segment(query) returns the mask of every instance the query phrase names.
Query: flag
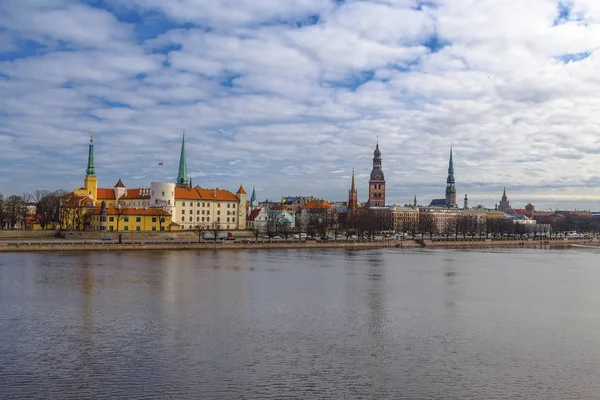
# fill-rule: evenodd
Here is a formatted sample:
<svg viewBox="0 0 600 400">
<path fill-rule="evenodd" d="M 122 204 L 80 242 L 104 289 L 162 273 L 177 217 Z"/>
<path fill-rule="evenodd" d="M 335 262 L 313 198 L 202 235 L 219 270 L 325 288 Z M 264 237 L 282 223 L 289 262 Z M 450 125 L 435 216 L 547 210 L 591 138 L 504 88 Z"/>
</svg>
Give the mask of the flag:
<svg viewBox="0 0 600 400">
<path fill-rule="evenodd" d="M 159 162 L 158 165 L 161 166 L 163 165 L 163 162 Z"/>
</svg>

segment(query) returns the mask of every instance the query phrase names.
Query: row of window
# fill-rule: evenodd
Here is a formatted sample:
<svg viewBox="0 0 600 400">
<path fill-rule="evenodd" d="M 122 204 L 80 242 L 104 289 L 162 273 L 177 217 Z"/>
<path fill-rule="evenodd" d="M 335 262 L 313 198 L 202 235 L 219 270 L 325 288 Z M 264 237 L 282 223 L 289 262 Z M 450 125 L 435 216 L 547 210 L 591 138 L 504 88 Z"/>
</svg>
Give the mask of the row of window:
<svg viewBox="0 0 600 400">
<path fill-rule="evenodd" d="M 115 222 L 115 217 L 113 216 L 109 216 L 108 219 L 109 222 Z M 123 217 L 123 222 L 129 222 L 129 217 L 125 216 L 127 217 Z M 135 217 L 135 222 L 141 222 L 141 217 Z M 157 222 L 158 218 L 156 217 L 152 217 L 152 222 L 155 223 Z M 160 222 L 165 222 L 165 220 L 164 218 L 160 218 Z M 97 217 L 98 219 L 100 218 L 98 217 Z"/>
<path fill-rule="evenodd" d="M 208 210 L 196 210 L 196 215 L 201 215 L 199 214 L 206 215 L 210 215 L 210 211 Z M 235 212 L 233 211 L 227 211 L 227 215 L 235 215 Z M 185 214 L 186 214 L 186 210 L 181 210 L 182 215 Z M 189 210 L 189 214 L 193 214 L 193 210 Z M 220 210 L 217 210 L 217 215 L 220 215 Z"/>
<path fill-rule="evenodd" d="M 205 221 L 205 217 L 199 218 L 201 217 L 196 217 L 196 222 L 210 222 L 210 217 L 206 217 L 206 219 Z M 227 218 L 227 222 L 235 222 L 235 217 L 232 218 L 228 217 Z M 185 218 L 183 215 L 181 218 L 182 223 L 183 222 L 185 222 Z M 189 217 L 189 222 L 193 222 L 193 217 Z M 219 222 L 221 221 L 220 217 L 217 217 L 217 221 Z"/>
<path fill-rule="evenodd" d="M 210 206 L 210 203 L 201 202 L 203 203 L 197 202 L 197 207 L 205 207 Z M 235 203 L 227 203 L 227 208 L 235 208 Z M 189 206 L 193 206 L 194 204 L 194 202 L 189 202 Z M 186 206 L 186 201 L 182 202 L 182 206 Z M 217 207 L 220 208 L 221 204 L 222 203 L 217 203 Z"/>
<path fill-rule="evenodd" d="M 114 231 L 115 229 L 115 227 L 113 226 L 109 226 L 108 229 L 110 231 Z M 156 231 L 159 229 L 155 226 L 152 226 L 151 229 L 152 231 Z M 123 229 L 125 231 L 129 231 L 129 226 L 124 226 Z M 140 226 L 136 226 L 135 229 L 137 231 L 141 231 L 141 227 Z M 160 231 L 164 231 L 166 227 L 162 226 L 160 227 Z"/>
</svg>

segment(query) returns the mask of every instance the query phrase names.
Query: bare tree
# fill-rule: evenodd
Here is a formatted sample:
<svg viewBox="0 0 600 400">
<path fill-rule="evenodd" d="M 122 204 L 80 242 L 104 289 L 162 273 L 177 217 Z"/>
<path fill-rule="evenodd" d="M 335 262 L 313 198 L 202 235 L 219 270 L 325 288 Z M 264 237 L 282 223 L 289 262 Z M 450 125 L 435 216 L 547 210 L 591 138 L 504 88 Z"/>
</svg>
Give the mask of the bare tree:
<svg viewBox="0 0 600 400">
<path fill-rule="evenodd" d="M 25 199 L 21 196 L 15 195 L 11 195 L 6 199 L 5 204 L 6 209 L 9 228 L 15 228 L 20 222 L 24 223 L 27 211 Z"/>
<path fill-rule="evenodd" d="M 120 226 L 120 221 L 127 217 L 128 211 L 127 207 L 122 207 L 120 201 L 121 200 L 116 200 L 115 209 L 116 227 L 116 231 L 118 234 Z"/>
<path fill-rule="evenodd" d="M 428 234 L 432 239 L 433 234 L 436 230 L 436 226 L 435 221 L 432 214 L 425 212 L 420 215 L 419 222 L 419 230 L 423 239 L 424 234 Z"/>
<path fill-rule="evenodd" d="M 8 218 L 8 214 L 6 204 L 6 200 L 3 195 L 4 194 L 0 193 L 0 230 L 4 229 Z"/>
<path fill-rule="evenodd" d="M 205 229 L 205 226 L 200 224 L 195 226 L 194 231 L 197 234 L 198 238 L 198 243 L 200 243 L 202 238 L 202 235 Z"/>
<path fill-rule="evenodd" d="M 220 221 L 216 220 L 212 222 L 209 229 L 211 231 L 213 235 L 213 241 L 216 242 L 221 231 L 221 226 Z"/>
</svg>

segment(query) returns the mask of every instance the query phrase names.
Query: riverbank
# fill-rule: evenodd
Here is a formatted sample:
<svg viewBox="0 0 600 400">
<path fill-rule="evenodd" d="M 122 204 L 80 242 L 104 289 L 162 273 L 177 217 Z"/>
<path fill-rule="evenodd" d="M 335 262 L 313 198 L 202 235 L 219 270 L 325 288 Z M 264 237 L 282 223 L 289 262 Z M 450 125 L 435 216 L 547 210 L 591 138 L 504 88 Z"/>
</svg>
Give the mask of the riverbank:
<svg viewBox="0 0 600 400">
<path fill-rule="evenodd" d="M 295 249 L 338 248 L 362 249 L 385 248 L 409 249 L 414 248 L 467 248 L 510 247 L 567 246 L 575 244 L 600 245 L 600 239 L 577 239 L 537 240 L 532 239 L 510 240 L 477 239 L 449 240 L 424 239 L 426 240 L 416 240 L 356 242 L 335 241 L 331 242 L 248 242 L 250 243 L 224 241 L 220 242 L 198 243 L 180 242 L 162 243 L 134 242 L 126 244 L 94 242 L 87 243 L 60 241 L 49 243 L 22 242 L 20 243 L 0 242 L 0 252 L 42 252 L 65 251 L 134 251 L 157 250 L 231 250 L 254 249 Z"/>
</svg>

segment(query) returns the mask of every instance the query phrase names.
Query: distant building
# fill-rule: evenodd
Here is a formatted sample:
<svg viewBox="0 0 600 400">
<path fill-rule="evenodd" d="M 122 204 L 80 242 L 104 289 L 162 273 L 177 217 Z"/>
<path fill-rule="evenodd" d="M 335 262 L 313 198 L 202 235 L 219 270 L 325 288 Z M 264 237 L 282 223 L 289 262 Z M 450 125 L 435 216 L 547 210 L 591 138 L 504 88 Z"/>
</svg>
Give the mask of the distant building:
<svg viewBox="0 0 600 400">
<path fill-rule="evenodd" d="M 506 213 L 510 213 L 512 210 L 510 206 L 510 203 L 507 197 L 506 193 L 506 189 L 504 188 L 500 203 L 498 205 L 497 210 Z"/>
</svg>

